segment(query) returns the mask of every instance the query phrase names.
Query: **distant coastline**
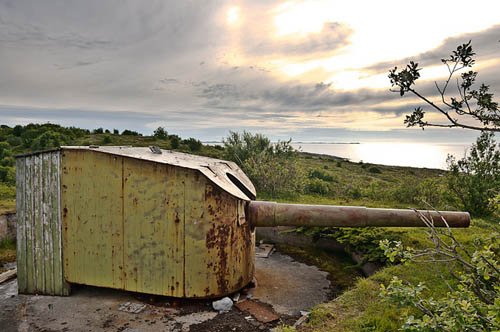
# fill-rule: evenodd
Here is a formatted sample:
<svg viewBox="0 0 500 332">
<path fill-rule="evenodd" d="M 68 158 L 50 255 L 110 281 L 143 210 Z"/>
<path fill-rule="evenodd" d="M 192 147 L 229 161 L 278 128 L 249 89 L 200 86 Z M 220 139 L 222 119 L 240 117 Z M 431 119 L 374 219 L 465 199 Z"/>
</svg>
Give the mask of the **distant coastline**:
<svg viewBox="0 0 500 332">
<path fill-rule="evenodd" d="M 293 144 L 345 144 L 350 145 L 357 144 L 361 144 L 363 143 L 357 142 L 308 142 L 300 141 L 296 142 L 292 141 Z M 221 141 L 202 141 L 202 143 L 207 144 L 223 144 L 223 142 Z M 271 143 L 275 143 L 278 141 L 275 141 Z"/>
</svg>

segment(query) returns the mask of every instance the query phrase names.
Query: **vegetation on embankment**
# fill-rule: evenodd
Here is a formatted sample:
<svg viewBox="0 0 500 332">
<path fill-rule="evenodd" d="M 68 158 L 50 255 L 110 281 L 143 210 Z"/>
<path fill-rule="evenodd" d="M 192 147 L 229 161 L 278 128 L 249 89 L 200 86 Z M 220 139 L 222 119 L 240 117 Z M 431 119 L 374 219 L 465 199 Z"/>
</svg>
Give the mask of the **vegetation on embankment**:
<svg viewBox="0 0 500 332">
<path fill-rule="evenodd" d="M 310 321 L 301 331 L 313 332 L 326 331 L 398 331 L 402 324 L 402 319 L 409 314 L 419 318 L 423 315 L 411 306 L 395 306 L 386 299 L 380 296 L 381 284 L 387 286 L 391 280 L 395 276 L 404 281 L 415 285 L 423 281 L 428 287 L 424 295 L 428 298 L 438 299 L 446 296 L 449 289 L 441 275 L 450 285 L 455 285 L 456 281 L 450 274 L 443 265 L 410 262 L 404 265 L 390 265 L 368 278 L 362 278 L 357 281 L 354 287 L 333 301 L 318 306 L 312 310 Z M 474 241 L 476 237 L 486 238 L 491 234 L 492 228 L 500 229 L 498 221 L 479 219 L 474 219 L 470 228 L 453 230 L 455 237 L 469 250 L 474 251 Z M 400 238 L 405 246 L 411 246 L 417 248 L 425 248 L 433 246 L 423 229 L 414 228 L 392 230 L 400 234 Z"/>
</svg>

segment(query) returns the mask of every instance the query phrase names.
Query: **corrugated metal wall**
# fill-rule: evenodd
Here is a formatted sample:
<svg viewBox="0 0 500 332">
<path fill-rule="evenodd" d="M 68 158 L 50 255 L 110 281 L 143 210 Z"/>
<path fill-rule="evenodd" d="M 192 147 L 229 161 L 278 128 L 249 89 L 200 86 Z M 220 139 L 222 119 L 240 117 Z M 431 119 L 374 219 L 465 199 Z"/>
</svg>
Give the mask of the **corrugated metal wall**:
<svg viewBox="0 0 500 332">
<path fill-rule="evenodd" d="M 17 158 L 16 171 L 17 186 L 16 191 L 17 217 L 17 249 L 18 283 L 20 293 L 55 295 L 68 295 L 70 290 L 69 284 L 65 282 L 63 274 L 62 253 L 62 244 L 60 186 L 61 173 L 60 166 L 61 156 L 60 151 L 51 151 Z"/>
</svg>

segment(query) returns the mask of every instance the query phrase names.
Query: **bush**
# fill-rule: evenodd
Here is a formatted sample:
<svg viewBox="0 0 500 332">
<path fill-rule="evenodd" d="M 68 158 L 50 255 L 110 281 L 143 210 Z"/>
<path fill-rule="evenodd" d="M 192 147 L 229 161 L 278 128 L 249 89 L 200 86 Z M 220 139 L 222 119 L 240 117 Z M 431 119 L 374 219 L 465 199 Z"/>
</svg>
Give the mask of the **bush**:
<svg viewBox="0 0 500 332">
<path fill-rule="evenodd" d="M 383 172 L 380 169 L 374 166 L 371 167 L 367 170 L 371 173 L 377 174 L 381 174 Z"/>
<path fill-rule="evenodd" d="M 416 204 L 420 204 L 421 202 L 419 199 L 420 193 L 419 186 L 418 182 L 413 180 L 414 181 L 409 181 L 401 183 L 390 192 L 391 199 L 397 202 L 403 203 Z"/>
<path fill-rule="evenodd" d="M 135 136 L 142 136 L 142 134 L 138 133 L 138 132 L 126 129 L 122 132 L 122 135 Z"/>
<path fill-rule="evenodd" d="M 303 192 L 305 181 L 305 175 L 302 169 L 297 163 L 298 157 L 296 152 L 291 145 L 291 140 L 287 141 L 282 141 L 272 144 L 268 138 L 260 134 L 253 134 L 246 132 L 242 134 L 234 132 L 230 132 L 229 136 L 223 140 L 225 149 L 224 158 L 231 160 L 237 163 L 252 181 L 258 192 L 262 192 L 274 197 L 278 195 L 287 195 L 292 196 Z"/>
<path fill-rule="evenodd" d="M 315 194 L 325 195 L 329 193 L 329 187 L 327 183 L 322 180 L 317 178 L 313 178 L 307 183 L 306 188 L 306 192 L 310 193 Z"/>
<path fill-rule="evenodd" d="M 183 141 L 182 143 L 186 144 L 188 147 L 190 151 L 200 151 L 202 147 L 202 143 L 198 140 L 194 138 L 190 138 L 188 139 Z"/>
<path fill-rule="evenodd" d="M 457 161 L 453 156 L 449 155 L 447 161 L 450 172 L 447 183 L 449 191 L 452 195 L 449 198 L 452 204 L 456 204 L 461 209 L 468 211 L 474 216 L 486 216 L 492 214 L 493 210 L 490 205 L 491 198 L 494 198 L 500 189 L 500 148 L 495 142 L 493 133 L 483 132 L 472 146 L 469 154 Z"/>
<path fill-rule="evenodd" d="M 171 148 L 174 149 L 178 149 L 180 145 L 181 139 L 179 136 L 175 135 L 169 135 L 168 137 L 170 142 Z"/>
<path fill-rule="evenodd" d="M 353 199 L 360 199 L 362 196 L 362 192 L 359 186 L 355 185 L 353 186 L 351 186 L 347 191 L 347 195 Z"/>
<path fill-rule="evenodd" d="M 111 136 L 107 135 L 105 135 L 103 139 L 103 144 L 108 144 L 112 143 L 112 141 Z"/>
<path fill-rule="evenodd" d="M 328 174 L 322 172 L 318 170 L 311 170 L 309 174 L 309 178 L 315 179 L 313 178 L 324 180 L 322 181 L 332 182 L 336 180 L 334 177 Z"/>
<path fill-rule="evenodd" d="M 17 146 L 22 145 L 22 139 L 16 136 L 9 136 L 7 139 L 8 144 L 13 147 Z"/>
<path fill-rule="evenodd" d="M 16 182 L 16 175 L 15 168 L 13 167 L 4 166 L 0 166 L 0 182 L 6 183 L 6 184 L 14 186 Z"/>
</svg>

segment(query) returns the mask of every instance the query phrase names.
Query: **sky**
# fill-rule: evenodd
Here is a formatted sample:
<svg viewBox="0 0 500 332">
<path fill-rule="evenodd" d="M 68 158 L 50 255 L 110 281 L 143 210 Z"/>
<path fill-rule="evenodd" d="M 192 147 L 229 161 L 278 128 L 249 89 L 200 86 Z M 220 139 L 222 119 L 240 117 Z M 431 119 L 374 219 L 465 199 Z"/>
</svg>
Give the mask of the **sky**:
<svg viewBox="0 0 500 332">
<path fill-rule="evenodd" d="M 437 97 L 433 81 L 442 82 L 447 71 L 440 61 L 459 45 L 470 40 L 477 55 L 475 70 L 479 71 L 478 80 L 491 86 L 494 93 L 500 92 L 500 2 L 477 0 L 471 5 L 470 1 L 274 1 L 270 0 L 234 1 L 69 0 L 51 1 L 0 0 L 0 123 L 9 125 L 47 122 L 86 128 L 133 129 L 148 135 L 159 125 L 180 136 L 219 141 L 231 131 L 247 131 L 263 133 L 274 140 L 291 138 L 295 141 L 335 142 L 394 141 L 459 143 L 472 142 L 478 133 L 462 130 L 404 128 L 403 119 L 422 102 L 410 96 L 402 98 L 390 91 L 388 70 L 415 60 L 424 68 L 417 87 L 430 97 Z"/>
</svg>

